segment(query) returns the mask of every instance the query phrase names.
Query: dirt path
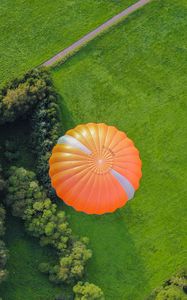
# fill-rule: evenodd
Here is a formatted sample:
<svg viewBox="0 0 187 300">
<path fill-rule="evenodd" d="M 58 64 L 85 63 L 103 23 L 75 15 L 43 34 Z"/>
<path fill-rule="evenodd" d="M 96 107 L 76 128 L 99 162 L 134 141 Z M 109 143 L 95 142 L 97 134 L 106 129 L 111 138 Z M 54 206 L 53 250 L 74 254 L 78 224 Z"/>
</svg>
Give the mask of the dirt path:
<svg viewBox="0 0 187 300">
<path fill-rule="evenodd" d="M 113 17 L 98 27 L 94 30 L 90 32 L 77 41 L 54 56 L 50 59 L 46 61 L 41 65 L 46 66 L 50 66 L 67 55 L 79 48 L 87 42 L 95 37 L 100 33 L 113 25 L 121 19 L 126 16 L 138 9 L 146 4 L 152 0 L 141 0 L 137 2 Z"/>
</svg>

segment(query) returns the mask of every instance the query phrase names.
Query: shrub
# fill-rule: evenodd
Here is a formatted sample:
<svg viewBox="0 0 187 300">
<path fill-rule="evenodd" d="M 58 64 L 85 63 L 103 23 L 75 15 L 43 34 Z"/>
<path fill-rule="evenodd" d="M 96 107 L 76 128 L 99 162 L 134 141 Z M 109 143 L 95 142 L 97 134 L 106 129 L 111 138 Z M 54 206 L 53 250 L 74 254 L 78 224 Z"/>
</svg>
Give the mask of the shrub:
<svg viewBox="0 0 187 300">
<path fill-rule="evenodd" d="M 187 294 L 185 290 L 185 288 L 187 285 L 187 269 L 183 269 L 170 279 L 164 282 L 161 287 L 158 288 L 153 291 L 151 295 L 146 299 L 148 300 L 186 300 L 187 298 Z"/>
<path fill-rule="evenodd" d="M 74 298 L 73 294 L 68 294 L 68 295 L 64 293 L 61 294 L 56 296 L 54 300 L 74 300 Z"/>
<path fill-rule="evenodd" d="M 16 149 L 18 149 L 17 145 L 18 147 L 17 143 L 14 143 L 16 142 L 11 140 L 7 140 L 5 141 L 4 150 L 4 158 L 10 163 L 11 163 L 15 160 L 18 159 L 18 158 L 20 154 L 18 150 Z"/>
<path fill-rule="evenodd" d="M 5 266 L 7 261 L 8 256 L 8 252 L 5 246 L 5 244 L 1 239 L 0 242 L 0 283 L 6 280 L 8 273 L 6 269 L 5 270 Z"/>
<path fill-rule="evenodd" d="M 8 252 L 5 246 L 5 244 L 1 239 L 0 241 L 0 283 L 5 280 L 6 280 L 8 273 L 6 269 L 5 268 L 8 256 Z M 5 210 L 3 206 L 1 204 L 0 207 L 0 237 L 2 237 L 3 236 L 5 232 L 5 228 L 4 224 L 5 220 Z M 0 165 L 0 192 L 2 193 L 3 190 L 5 186 L 5 182 L 2 176 L 2 169 Z"/>
<path fill-rule="evenodd" d="M 75 300 L 104 300 L 104 295 L 101 289 L 97 286 L 91 283 L 85 282 L 86 283 L 81 282 L 79 282 L 73 287 L 73 291 L 75 294 Z"/>
<path fill-rule="evenodd" d="M 186 300 L 187 298 L 187 297 L 179 287 L 174 285 L 170 285 L 170 286 L 165 287 L 165 289 L 163 289 L 159 292 L 158 293 L 155 299 L 158 300 Z"/>
<path fill-rule="evenodd" d="M 25 228 L 33 237 L 38 237 L 42 246 L 46 245 L 50 245 L 56 250 L 57 258 L 56 265 L 40 264 L 40 269 L 41 271 L 49 274 L 50 280 L 57 283 L 62 282 L 73 283 L 83 277 L 87 260 L 92 256 L 91 251 L 87 247 L 88 241 L 86 238 L 78 239 L 73 236 L 64 211 L 59 211 L 56 204 L 55 204 L 47 197 L 45 192 L 36 179 L 35 173 L 28 171 L 23 168 L 11 167 L 9 173 L 7 184 L 6 203 L 11 206 L 12 211 L 14 215 L 19 216 L 25 221 Z"/>
<path fill-rule="evenodd" d="M 0 194 L 2 194 L 5 188 L 6 184 L 4 179 L 2 175 L 2 167 L 0 164 Z"/>
<path fill-rule="evenodd" d="M 59 283 L 61 282 L 74 283 L 78 280 L 79 280 L 83 277 L 86 263 L 87 262 L 89 258 L 91 258 L 92 254 L 91 250 L 87 249 L 86 244 L 87 246 L 87 241 L 85 239 L 81 240 L 75 241 L 70 249 L 69 253 L 63 257 L 60 256 L 59 263 L 60 264 L 56 265 L 49 269 L 50 279 L 55 282 Z"/>
<path fill-rule="evenodd" d="M 36 198 L 41 196 L 41 193 L 39 189 L 38 191 L 38 186 L 35 182 L 36 177 L 34 173 L 30 171 L 27 171 L 23 168 L 11 167 L 9 171 L 9 176 L 7 182 L 7 190 L 6 194 L 5 201 L 8 206 L 11 206 L 13 216 L 18 216 L 23 218 L 25 209 L 27 208 L 29 200 L 31 203 Z"/>
<path fill-rule="evenodd" d="M 7 122 L 12 122 L 21 117 L 26 117 L 27 115 L 33 108 L 37 102 L 45 98 L 47 93 L 48 87 L 48 82 L 45 78 L 45 75 L 42 70 L 33 70 L 24 75 L 21 79 L 16 79 L 5 86 L 0 92 L 0 124 L 3 124 Z"/>
</svg>

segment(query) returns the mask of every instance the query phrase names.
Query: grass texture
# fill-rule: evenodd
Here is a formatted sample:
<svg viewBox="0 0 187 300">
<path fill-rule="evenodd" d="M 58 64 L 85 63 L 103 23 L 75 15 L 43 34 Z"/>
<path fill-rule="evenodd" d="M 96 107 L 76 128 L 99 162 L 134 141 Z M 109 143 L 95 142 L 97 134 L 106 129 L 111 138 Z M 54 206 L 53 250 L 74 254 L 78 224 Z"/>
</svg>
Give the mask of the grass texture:
<svg viewBox="0 0 187 300">
<path fill-rule="evenodd" d="M 0 0 L 0 7 L 0 84 L 7 80 L 17 76 L 32 68 L 37 66 L 74 42 L 84 35 L 127 7 L 137 1 L 135 0 L 88 0 L 84 1 L 78 0 L 52 0 L 54 1 L 42 0 L 27 1 L 23 0 Z"/>
<path fill-rule="evenodd" d="M 187 221 L 186 215 L 187 207 L 187 157 L 186 153 L 187 145 L 187 34 L 187 4 L 185 0 L 178 1 L 160 0 L 151 3 L 127 18 L 124 22 L 105 35 L 92 42 L 62 66 L 53 70 L 53 79 L 61 97 L 61 107 L 63 116 L 62 127 L 62 133 L 80 123 L 95 122 L 104 122 L 125 131 L 139 149 L 143 165 L 143 176 L 140 187 L 134 199 L 123 208 L 114 213 L 101 216 L 91 216 L 76 212 L 71 208 L 67 208 L 71 225 L 76 233 L 89 237 L 93 255 L 88 267 L 88 279 L 102 287 L 108 300 L 117 299 L 132 300 L 144 300 L 149 293 L 164 280 L 186 264 L 187 256 L 187 239 L 186 235 Z"/>
</svg>

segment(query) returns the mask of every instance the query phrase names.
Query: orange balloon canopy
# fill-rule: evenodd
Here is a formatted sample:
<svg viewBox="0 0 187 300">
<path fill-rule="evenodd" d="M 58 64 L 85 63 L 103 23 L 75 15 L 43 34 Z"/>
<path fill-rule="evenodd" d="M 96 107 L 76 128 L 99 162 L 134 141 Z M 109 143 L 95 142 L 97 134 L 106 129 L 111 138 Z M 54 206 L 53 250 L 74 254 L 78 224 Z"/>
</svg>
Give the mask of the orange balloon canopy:
<svg viewBox="0 0 187 300">
<path fill-rule="evenodd" d="M 56 191 L 57 195 L 67 204 L 74 207 L 76 210 L 91 214 L 101 214 L 114 211 L 118 208 L 122 207 L 126 202 L 134 196 L 134 192 L 139 186 L 139 181 L 142 175 L 141 170 L 141 161 L 139 157 L 139 153 L 132 141 L 128 138 L 124 132 L 118 130 L 112 126 L 108 126 L 102 123 L 96 124 L 92 122 L 87 124 L 79 125 L 73 129 L 69 130 L 64 136 L 60 137 L 53 149 L 51 157 L 49 162 L 50 166 L 49 174 L 51 178 L 52 185 Z"/>
</svg>

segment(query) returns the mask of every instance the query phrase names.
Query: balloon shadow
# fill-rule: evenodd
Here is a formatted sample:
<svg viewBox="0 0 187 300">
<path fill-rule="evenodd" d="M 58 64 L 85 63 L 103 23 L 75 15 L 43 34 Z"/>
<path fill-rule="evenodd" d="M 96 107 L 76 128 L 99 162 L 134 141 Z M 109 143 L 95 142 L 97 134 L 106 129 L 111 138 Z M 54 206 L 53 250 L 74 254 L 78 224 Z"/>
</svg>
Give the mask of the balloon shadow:
<svg viewBox="0 0 187 300">
<path fill-rule="evenodd" d="M 142 237 L 137 235 L 137 233 L 134 222 L 130 220 L 135 217 L 129 203 L 124 208 L 120 209 L 113 213 L 98 216 L 94 215 L 88 215 L 74 211 L 72 208 L 66 208 L 70 219 L 70 223 L 75 233 L 79 235 L 89 237 L 90 241 L 90 247 L 93 251 L 93 256 L 88 265 L 88 279 L 101 287 L 104 291 L 106 299 L 135 300 L 143 300 L 149 291 L 149 278 L 146 272 L 145 266 L 141 252 L 140 244 L 138 240 Z"/>
</svg>

